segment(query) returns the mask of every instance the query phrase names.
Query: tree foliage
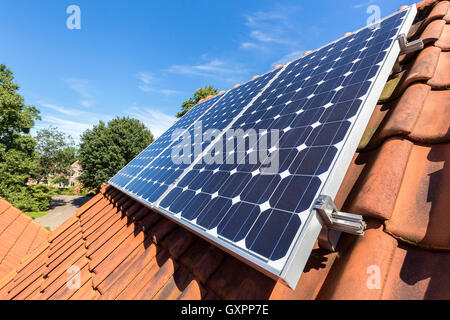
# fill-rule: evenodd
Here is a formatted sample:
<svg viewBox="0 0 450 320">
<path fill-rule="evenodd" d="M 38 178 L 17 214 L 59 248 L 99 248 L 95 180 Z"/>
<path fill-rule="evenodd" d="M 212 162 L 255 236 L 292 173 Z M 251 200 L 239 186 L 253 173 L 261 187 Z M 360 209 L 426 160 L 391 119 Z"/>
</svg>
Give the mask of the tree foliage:
<svg viewBox="0 0 450 320">
<path fill-rule="evenodd" d="M 35 120 L 40 119 L 39 112 L 35 107 L 25 105 L 23 97 L 18 93 L 19 87 L 14 81 L 14 74 L 2 63 L 0 66 L 0 195 L 21 209 L 25 209 L 33 202 L 31 193 L 27 184 L 28 179 L 35 174 L 38 166 L 38 155 L 35 150 L 36 142 L 30 134 L 30 130 L 34 125 Z"/>
<path fill-rule="evenodd" d="M 218 92 L 218 90 L 212 86 L 205 86 L 204 88 L 200 88 L 195 91 L 192 97 L 191 97 L 187 100 L 184 101 L 181 106 L 182 110 L 176 114 L 176 117 L 180 118 L 199 102 L 199 100 L 200 100 L 210 95 L 216 95 Z"/>
<path fill-rule="evenodd" d="M 119 117 L 110 121 L 106 124 L 102 121 L 91 129 L 86 131 L 82 134 L 79 152 L 79 160 L 83 170 L 80 180 L 87 189 L 98 191 L 102 184 L 106 182 L 131 160 L 135 157 L 154 140 L 150 130 L 146 128 L 144 124 L 138 120 L 126 117 Z"/>
<path fill-rule="evenodd" d="M 36 178 L 38 182 L 48 183 L 50 181 L 66 181 L 68 176 L 72 174 L 71 164 L 76 161 L 76 148 L 72 137 L 64 133 L 59 131 L 54 127 L 50 127 L 47 129 L 42 129 L 38 131 L 36 135 L 37 147 L 37 151 L 39 154 L 39 166 L 36 174 Z"/>
</svg>

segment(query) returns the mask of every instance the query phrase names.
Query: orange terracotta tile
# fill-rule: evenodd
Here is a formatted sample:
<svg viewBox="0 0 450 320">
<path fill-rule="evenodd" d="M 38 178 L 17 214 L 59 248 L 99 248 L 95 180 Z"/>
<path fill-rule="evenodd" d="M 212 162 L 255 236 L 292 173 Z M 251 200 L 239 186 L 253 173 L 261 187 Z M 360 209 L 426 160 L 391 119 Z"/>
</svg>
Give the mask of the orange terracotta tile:
<svg viewBox="0 0 450 320">
<path fill-rule="evenodd" d="M 319 248 L 317 244 L 316 245 L 312 252 L 299 281 L 294 291 L 285 285 L 281 280 L 277 282 L 271 294 L 269 299 L 274 300 L 310 300 L 316 298 L 336 258 L 337 254 L 336 252 L 331 252 Z"/>
<path fill-rule="evenodd" d="M 83 245 L 83 241 L 81 240 L 74 244 L 69 247 L 66 247 L 59 256 L 52 257 L 52 259 L 47 260 L 46 263 L 47 268 L 46 269 L 43 275 L 47 275 L 51 272 L 70 257 L 73 255 L 79 257 L 86 253 L 84 252 L 86 251 Z"/>
<path fill-rule="evenodd" d="M 100 249 L 107 243 L 109 244 L 114 243 L 114 239 L 118 239 L 119 234 L 125 231 L 129 226 L 128 221 L 129 223 L 129 218 L 119 219 L 115 220 L 113 224 L 109 225 L 105 232 L 98 234 L 94 241 L 90 241 L 85 244 L 88 246 L 87 252 L 87 256 L 90 257 L 94 254 Z M 122 239 L 131 233 L 129 231 L 126 236 L 120 237 Z M 131 231 L 135 228 L 133 224 Z"/>
<path fill-rule="evenodd" d="M 193 278 L 189 271 L 185 267 L 180 266 L 173 274 L 171 278 L 165 283 L 164 287 L 159 290 L 152 298 L 154 300 L 176 300 L 193 280 Z"/>
<path fill-rule="evenodd" d="M 134 226 L 127 227 L 123 227 L 119 232 L 118 230 L 117 235 L 110 239 L 101 247 L 91 255 L 86 255 L 92 259 L 89 266 L 91 271 L 96 267 L 119 247 L 125 242 L 131 241 L 134 237 Z M 143 233 L 141 232 L 139 236 L 143 242 Z"/>
<path fill-rule="evenodd" d="M 407 137 L 410 134 L 420 116 L 426 100 L 431 89 L 428 85 L 417 83 L 408 87 L 401 97 L 395 102 L 393 104 L 391 111 L 380 126 L 370 142 L 368 147 L 373 148 L 379 146 L 386 139 L 390 137 L 399 135 Z"/>
<path fill-rule="evenodd" d="M 447 22 L 443 28 L 443 32 L 442 32 L 440 37 L 439 38 L 435 43 L 435 47 L 436 46 L 440 48 L 444 51 L 450 51 L 450 22 Z"/>
<path fill-rule="evenodd" d="M 391 266 L 383 290 L 382 299 L 395 299 L 410 300 L 415 299 L 424 300 L 432 299 L 434 300 L 441 299 L 450 300 L 450 279 L 448 276 L 448 270 L 450 270 L 450 253 L 446 252 L 435 252 L 423 250 L 408 246 L 401 245 L 396 249 L 392 259 Z"/>
<path fill-rule="evenodd" d="M 340 210 L 344 204 L 344 203 L 362 172 L 367 164 L 370 158 L 371 152 L 362 152 L 360 153 L 355 153 L 355 154 L 349 167 L 338 191 L 335 197 L 334 202 L 337 208 Z"/>
<path fill-rule="evenodd" d="M 450 2 L 448 1 L 440 1 L 440 2 L 436 4 L 428 16 L 425 23 L 428 23 L 436 19 L 440 19 L 444 17 L 447 13 L 449 9 L 450 5 Z"/>
<path fill-rule="evenodd" d="M 0 221 L 0 235 L 8 228 L 10 224 L 14 222 L 21 214 L 20 210 L 17 209 L 13 207 L 11 207 L 5 211 L 2 215 Z"/>
<path fill-rule="evenodd" d="M 47 273 L 47 269 L 44 274 L 45 277 L 44 281 L 41 285 L 41 291 L 45 290 L 62 276 L 66 275 L 66 279 L 70 276 L 67 273 L 68 270 L 73 267 L 79 267 L 80 269 L 85 266 L 88 262 L 87 258 L 84 255 L 82 251 L 76 251 L 68 257 L 57 266 L 51 272 Z"/>
<path fill-rule="evenodd" d="M 450 219 L 448 208 L 450 204 L 450 167 L 448 161 L 450 157 L 450 144 L 440 144 L 440 145 L 424 146 L 415 145 L 412 150 L 406 171 L 391 219 L 386 222 L 386 231 L 405 241 L 420 245 L 429 248 L 450 250 Z"/>
<path fill-rule="evenodd" d="M 162 246 L 165 247 L 174 258 L 177 259 L 188 249 L 197 237 L 193 234 L 185 229 L 181 227 L 176 227 L 171 231 L 169 235 L 164 238 L 161 243 Z"/>
<path fill-rule="evenodd" d="M 104 281 L 97 285 L 97 288 L 102 295 L 100 299 L 114 299 L 126 289 L 139 275 L 143 276 L 147 271 L 152 269 L 151 265 L 157 265 L 155 259 L 157 252 L 157 247 L 153 244 L 143 250 L 138 252 L 142 254 L 130 258 L 130 260 L 126 261 L 107 277 Z"/>
<path fill-rule="evenodd" d="M 192 269 L 193 274 L 203 283 L 206 283 L 208 279 L 213 273 L 220 265 L 226 256 L 226 254 L 221 250 L 217 248 L 210 244 L 202 253 L 198 258 L 198 259 L 193 266 Z"/>
<path fill-rule="evenodd" d="M 87 262 L 86 260 L 86 264 L 82 263 L 80 266 L 81 270 L 78 274 L 64 274 L 61 278 L 62 282 L 52 284 L 53 287 L 57 287 L 60 283 L 62 284 L 57 291 L 53 291 L 54 288 L 50 288 L 44 292 L 39 296 L 40 299 L 59 300 L 69 300 L 73 295 L 77 293 L 78 289 L 76 287 L 68 286 L 68 284 L 72 284 L 71 277 L 79 277 L 77 280 L 79 279 L 81 285 L 83 285 L 91 279 L 91 275 L 88 269 Z"/>
<path fill-rule="evenodd" d="M 66 269 L 62 269 L 60 273 L 44 280 L 40 287 L 40 294 L 39 299 L 46 300 L 51 298 L 54 294 L 62 289 L 66 289 L 71 279 L 75 276 L 79 276 L 80 281 L 88 278 L 88 269 L 87 267 L 88 263 L 88 259 L 83 256 L 79 259 L 71 264 Z M 79 268 L 80 272 L 76 274 L 70 273 L 68 272 L 70 267 L 75 266 Z M 73 289 L 70 291 L 74 291 L 77 289 Z"/>
<path fill-rule="evenodd" d="M 436 69 L 438 65 L 441 49 L 433 46 L 429 46 L 424 49 L 420 52 L 415 60 L 411 65 L 406 67 L 407 70 L 400 81 L 395 90 L 394 96 L 397 97 L 404 92 L 409 85 L 415 82 L 420 81 L 426 81 L 432 78 L 435 74 Z"/>
<path fill-rule="evenodd" d="M 92 288 L 92 280 L 90 279 L 72 296 L 71 296 L 69 300 L 92 300 L 96 298 L 99 294 L 97 291 Z"/>
<path fill-rule="evenodd" d="M 420 37 L 423 41 L 425 45 L 429 43 L 434 42 L 439 39 L 443 31 L 444 27 L 446 23 L 444 20 L 440 19 L 439 20 L 435 20 L 428 24 L 425 29 L 422 33 Z"/>
<path fill-rule="evenodd" d="M 237 299 L 247 300 L 250 299 L 267 299 L 270 295 L 276 283 L 275 281 L 269 278 L 258 271 L 228 255 L 219 268 L 209 279 L 207 284 L 207 288 L 213 291 L 219 298 L 232 300 Z"/>
<path fill-rule="evenodd" d="M 450 52 L 441 52 L 435 73 L 431 79 L 429 79 L 427 83 L 434 89 L 450 89 Z"/>
<path fill-rule="evenodd" d="M 206 294 L 206 290 L 199 282 L 194 279 L 193 279 L 183 291 L 179 297 L 178 296 L 178 300 L 199 300 L 203 298 Z"/>
<path fill-rule="evenodd" d="M 36 288 L 39 288 L 43 280 L 43 273 L 45 269 L 46 268 L 42 265 L 37 269 L 33 271 L 35 272 L 30 273 L 28 277 L 19 282 L 13 282 L 14 286 L 8 290 L 8 299 L 12 299 L 28 288 L 32 285 L 36 285 L 35 289 Z"/>
<path fill-rule="evenodd" d="M 389 219 L 394 208 L 396 196 L 398 194 L 411 149 L 412 143 L 403 139 L 390 139 L 383 144 L 380 149 L 373 162 L 363 172 L 348 199 L 345 206 L 346 210 L 352 213 L 365 215 L 383 219 Z"/>
<path fill-rule="evenodd" d="M 450 10 L 448 12 L 447 10 L 447 14 L 443 17 L 444 22 L 445 20 L 448 25 L 450 22 Z"/>
<path fill-rule="evenodd" d="M 149 235 L 153 238 L 153 242 L 157 244 L 164 239 L 164 237 L 168 234 L 176 227 L 175 223 L 165 218 L 161 219 L 155 224 L 151 226 L 149 231 L 148 232 Z"/>
<path fill-rule="evenodd" d="M 12 206 L 11 204 L 3 199 L 0 198 L 0 215 L 4 213 L 6 210 Z"/>
<path fill-rule="evenodd" d="M 96 287 L 100 283 L 110 274 L 129 256 L 141 245 L 142 245 L 145 239 L 143 234 L 145 233 L 141 232 L 134 237 L 132 235 L 98 265 L 93 269 L 96 275 L 92 284 Z"/>
<path fill-rule="evenodd" d="M 64 237 L 74 230 L 78 228 L 79 224 L 79 220 L 74 216 L 70 218 L 60 226 L 50 233 L 48 237 L 48 242 L 52 242 L 56 239 L 61 236 Z M 69 230 L 67 229 L 72 228 Z"/>
<path fill-rule="evenodd" d="M 426 7 L 430 6 L 438 1 L 439 0 L 426 0 L 416 3 L 416 7 L 420 10 L 422 10 Z"/>
<path fill-rule="evenodd" d="M 142 207 L 134 216 L 135 221 L 140 221 L 145 217 L 150 214 L 150 210 L 144 207 Z"/>
<path fill-rule="evenodd" d="M 441 91 L 431 91 L 426 100 L 420 116 L 409 136 L 412 140 L 424 143 L 437 143 L 450 141 L 450 90 L 445 90 Z"/>
<path fill-rule="evenodd" d="M 79 217 L 83 214 L 93 206 L 99 201 L 103 198 L 103 194 L 99 193 L 96 195 L 91 199 L 76 210 L 76 216 Z"/>
<path fill-rule="evenodd" d="M 86 246 L 88 247 L 117 222 L 121 218 L 121 214 L 117 212 L 117 208 L 111 208 L 105 211 L 100 218 L 96 221 L 92 220 L 87 224 L 82 226 L 83 237 L 86 239 Z"/>
<path fill-rule="evenodd" d="M 126 287 L 115 299 L 122 300 L 126 300 L 133 299 L 143 290 L 144 290 L 149 282 L 165 263 L 169 258 L 168 252 L 164 250 L 164 251 L 159 252 L 155 259 L 144 268 L 140 272 L 136 273 L 134 278 Z"/>
<path fill-rule="evenodd" d="M 159 269 L 149 281 L 149 285 L 147 285 L 138 292 L 134 298 L 138 300 L 148 300 L 153 299 L 156 294 L 160 291 L 178 269 L 178 265 L 173 259 L 169 258 Z"/>
<path fill-rule="evenodd" d="M 382 231 L 381 225 L 379 228 L 366 230 L 365 235 L 361 237 L 350 235 L 345 235 L 341 238 L 338 248 L 339 257 L 336 260 L 318 296 L 319 299 L 380 299 L 382 295 L 382 286 L 386 279 L 390 271 L 389 269 L 394 251 L 397 245 L 397 241 Z"/>
<path fill-rule="evenodd" d="M 142 226 L 143 230 L 147 232 L 150 228 L 160 220 L 161 216 L 158 214 L 152 212 L 148 212 L 148 214 L 139 221 L 139 224 Z"/>
</svg>

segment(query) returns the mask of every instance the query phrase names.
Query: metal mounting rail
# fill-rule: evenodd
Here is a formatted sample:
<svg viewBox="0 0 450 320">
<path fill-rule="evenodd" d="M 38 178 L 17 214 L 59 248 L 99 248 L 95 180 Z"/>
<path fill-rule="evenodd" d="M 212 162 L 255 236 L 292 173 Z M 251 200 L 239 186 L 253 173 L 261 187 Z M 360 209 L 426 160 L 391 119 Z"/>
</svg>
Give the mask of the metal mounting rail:
<svg viewBox="0 0 450 320">
<path fill-rule="evenodd" d="M 367 226 L 361 215 L 352 214 L 338 211 L 331 197 L 326 195 L 319 195 L 313 208 L 320 216 L 324 224 L 324 229 L 319 239 L 319 245 L 324 248 L 333 251 L 335 250 L 341 232 L 349 233 L 357 235 L 364 235 L 364 230 Z"/>
<path fill-rule="evenodd" d="M 424 48 L 424 44 L 422 40 L 420 38 L 416 40 L 409 42 L 405 34 L 399 34 L 398 39 L 400 47 L 400 54 L 408 54 L 416 51 L 421 50 Z"/>
</svg>

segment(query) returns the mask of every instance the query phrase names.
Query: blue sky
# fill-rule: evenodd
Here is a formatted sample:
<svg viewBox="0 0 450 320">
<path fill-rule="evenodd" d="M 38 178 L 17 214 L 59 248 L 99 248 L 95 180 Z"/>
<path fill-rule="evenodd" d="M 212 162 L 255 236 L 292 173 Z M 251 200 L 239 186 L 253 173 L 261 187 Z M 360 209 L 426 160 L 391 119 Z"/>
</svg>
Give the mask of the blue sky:
<svg viewBox="0 0 450 320">
<path fill-rule="evenodd" d="M 6 64 L 14 73 L 27 104 L 35 105 L 41 112 L 42 121 L 37 122 L 36 129 L 54 125 L 78 140 L 80 133 L 102 120 L 107 121 L 117 116 L 130 116 L 142 120 L 157 137 L 173 123 L 175 113 L 180 110 L 180 104 L 198 88 L 210 84 L 225 91 L 235 84 L 247 81 L 254 75 L 265 73 L 278 63 L 284 63 L 302 55 L 304 51 L 315 49 L 339 38 L 346 32 L 356 30 L 366 25 L 368 17 L 367 8 L 372 5 L 380 6 L 381 18 L 393 13 L 402 5 L 415 3 L 407 0 L 273 1 L 260 0 L 248 1 L 205 1 L 132 1 L 44 0 L 36 1 L 15 0 L 1 3 L 0 32 L 2 40 L 0 63 Z M 81 8 L 81 30 L 70 30 L 66 27 L 67 7 L 74 4 Z"/>
</svg>

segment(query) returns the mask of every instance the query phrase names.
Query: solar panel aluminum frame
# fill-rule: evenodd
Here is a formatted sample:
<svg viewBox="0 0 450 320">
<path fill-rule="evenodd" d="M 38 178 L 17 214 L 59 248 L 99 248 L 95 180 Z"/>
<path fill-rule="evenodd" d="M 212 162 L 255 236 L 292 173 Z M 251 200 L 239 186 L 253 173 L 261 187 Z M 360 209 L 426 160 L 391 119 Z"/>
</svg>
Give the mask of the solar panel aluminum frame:
<svg viewBox="0 0 450 320">
<path fill-rule="evenodd" d="M 188 220 L 181 217 L 176 217 L 170 212 L 160 207 L 150 204 L 121 188 L 121 191 L 135 199 L 147 207 L 163 215 L 174 222 L 181 225 L 200 237 L 210 242 L 268 276 L 276 280 L 280 279 L 293 289 L 296 287 L 311 252 L 324 225 L 319 215 L 315 210 L 311 211 L 298 234 L 295 241 L 288 251 L 287 257 L 283 263 L 273 264 L 267 263 L 255 254 L 243 250 L 217 235 L 210 234 Z M 381 93 L 400 52 L 400 44 L 395 40 L 375 78 L 378 79 L 372 83 L 352 126 L 348 131 L 343 141 L 343 146 L 332 163 L 329 175 L 318 193 L 335 197 L 363 134 Z M 407 34 L 415 17 L 417 10 L 414 5 L 404 10 L 408 10 L 400 27 L 398 34 Z M 291 62 L 280 69 L 258 95 L 262 94 L 268 87 L 286 68 Z M 359 28 L 355 33 L 368 27 Z M 384 18 L 389 18 L 397 13 Z M 331 43 L 339 41 L 339 39 Z"/>
<path fill-rule="evenodd" d="M 398 41 L 394 42 L 384 61 L 383 65 L 375 76 L 377 80 L 372 83 L 367 95 L 356 117 L 357 117 L 352 127 L 347 133 L 343 141 L 343 146 L 337 157 L 333 161 L 332 168 L 328 177 L 324 184 L 320 194 L 327 195 L 334 199 L 340 187 L 349 166 L 355 153 L 380 96 L 389 77 L 390 73 L 396 62 L 401 51 L 400 45 Z M 293 249 L 279 277 L 291 288 L 295 289 L 315 243 L 324 225 L 320 215 L 313 209 L 299 237 L 298 237 Z M 417 10 L 414 4 L 403 10 L 408 11 L 399 30 L 398 34 L 407 34 L 416 16 Z M 386 19 L 398 13 L 395 13 L 385 18 Z M 356 31 L 355 33 L 367 27 L 367 26 Z"/>
</svg>

